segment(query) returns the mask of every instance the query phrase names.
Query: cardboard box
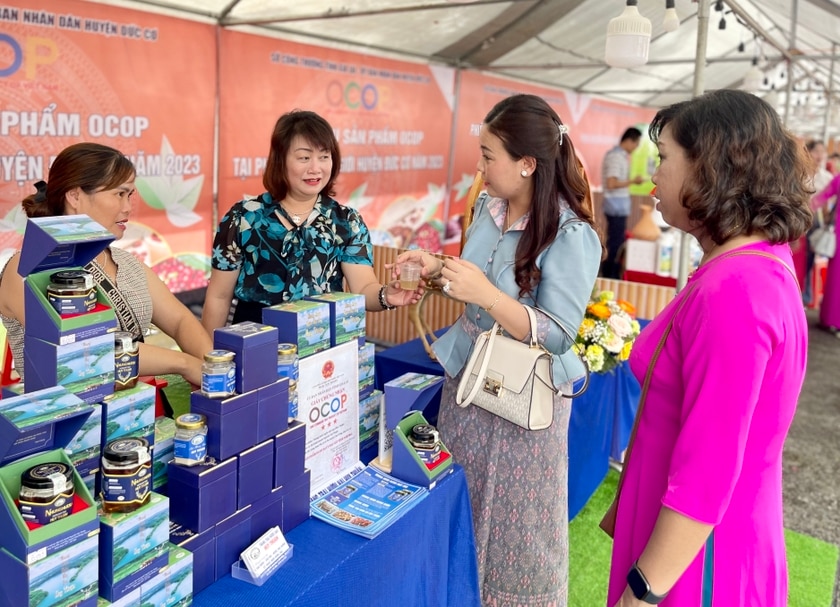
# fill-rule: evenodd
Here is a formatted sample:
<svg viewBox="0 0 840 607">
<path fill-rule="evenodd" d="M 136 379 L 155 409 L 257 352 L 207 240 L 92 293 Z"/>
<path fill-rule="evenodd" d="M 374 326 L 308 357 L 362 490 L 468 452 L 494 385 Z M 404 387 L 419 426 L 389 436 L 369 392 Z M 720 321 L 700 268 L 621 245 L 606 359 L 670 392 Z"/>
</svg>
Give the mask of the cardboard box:
<svg viewBox="0 0 840 607">
<path fill-rule="evenodd" d="M 94 311 L 66 318 L 61 317 L 47 299 L 46 289 L 53 271 L 67 269 L 79 269 L 92 260 L 115 239 L 112 233 L 86 215 L 43 217 L 28 219 L 21 250 L 18 271 L 24 278 L 24 302 L 27 324 L 26 335 L 55 344 L 65 344 L 95 337 L 116 326 L 116 319 L 107 297 L 101 289 L 97 287 L 98 304 Z"/>
<path fill-rule="evenodd" d="M 25 390 L 29 392 L 60 385 L 83 400 L 90 403 L 98 402 L 114 392 L 114 335 L 107 334 L 63 345 L 59 345 L 38 339 L 28 332 L 24 335 L 24 352 Z"/>
<path fill-rule="evenodd" d="M 342 292 L 331 292 L 308 297 L 307 300 L 327 303 L 330 311 L 330 345 L 334 346 L 358 339 L 364 344 L 366 324 L 365 296 L 357 294 Z"/>
<path fill-rule="evenodd" d="M 216 581 L 215 560 L 215 536 L 213 527 L 202 533 L 194 532 L 176 523 L 170 522 L 170 542 L 174 545 L 189 551 L 193 557 L 193 595 L 197 594 Z"/>
<path fill-rule="evenodd" d="M 168 561 L 169 519 L 169 499 L 153 492 L 148 502 L 135 511 L 123 513 L 110 513 L 100 512 L 100 535 L 99 550 L 100 594 L 111 601 L 117 600 L 155 576 Z"/>
<path fill-rule="evenodd" d="M 0 582 L 0 603 L 9 607 L 35 605 L 42 607 L 51 607 L 55 605 L 74 605 L 90 607 L 97 605 L 98 593 L 97 568 L 98 550 L 98 539 L 95 535 L 69 545 L 59 552 L 29 565 L 13 556 L 4 549 L 0 549 L 0 569 L 3 573 Z"/>
<path fill-rule="evenodd" d="M 270 439 L 288 428 L 289 418 L 289 381 L 286 377 L 273 383 L 258 389 L 258 413 L 257 440 L 262 441 Z"/>
<path fill-rule="evenodd" d="M 298 420 L 294 420 L 286 431 L 277 435 L 274 439 L 274 487 L 277 488 L 286 485 L 301 475 L 305 469 L 306 425 Z"/>
<path fill-rule="evenodd" d="M 230 572 L 232 565 L 239 560 L 241 554 L 251 543 L 251 510 L 249 506 L 238 511 L 215 526 L 216 565 L 217 579 Z"/>
<path fill-rule="evenodd" d="M 60 462 L 69 466 L 72 465 L 62 447 L 36 454 L 0 467 L 0 538 L 2 538 L 2 549 L 21 562 L 31 565 L 99 533 L 99 526 L 95 504 L 92 496 L 77 471 L 73 470 L 75 495 L 86 507 L 52 523 L 30 530 L 23 519 L 14 500 L 19 495 L 21 474 L 30 467 L 49 462 Z M 6 576 L 0 575 L 0 586 L 8 581 Z"/>
<path fill-rule="evenodd" d="M 101 404 L 94 404 L 90 414 L 82 426 L 72 439 L 65 449 L 71 461 L 82 476 L 89 474 L 98 470 L 101 451 L 102 423 L 102 408 Z"/>
<path fill-rule="evenodd" d="M 304 473 L 292 479 L 280 489 L 283 496 L 283 518 L 281 528 L 282 533 L 287 533 L 310 517 L 310 499 L 311 479 L 310 470 L 306 469 Z"/>
<path fill-rule="evenodd" d="M 238 490 L 237 501 L 237 508 L 241 510 L 257 501 L 271 492 L 274 487 L 274 442 L 272 438 L 252 448 L 242 452 L 237 456 L 238 464 L 237 472 L 238 476 L 237 485 Z"/>
<path fill-rule="evenodd" d="M 155 387 L 139 381 L 136 387 L 116 392 L 104 400 L 102 406 L 102 425 L 101 444 L 103 448 L 110 442 L 118 438 L 131 437 L 145 438 L 153 447 L 155 439 L 155 405 L 156 391 Z"/>
<path fill-rule="evenodd" d="M 142 585 L 140 591 L 143 604 L 158 607 L 171 607 L 190 604 L 193 594 L 193 557 L 191 552 L 169 543 L 168 548 L 168 565 L 156 576 Z"/>
<path fill-rule="evenodd" d="M 384 471 L 390 471 L 392 466 L 393 448 L 395 442 L 394 429 L 399 422 L 410 410 L 423 411 L 426 407 L 439 393 L 443 384 L 443 376 L 408 372 L 386 383 L 384 387 L 384 396 L 380 413 L 380 423 L 378 439 L 379 445 L 377 463 Z"/>
<path fill-rule="evenodd" d="M 299 357 L 304 357 L 331 348 L 330 313 L 328 304 L 309 300 L 300 300 L 267 307 L 263 309 L 262 318 L 264 324 L 278 327 L 278 339 L 280 343 L 290 343 L 297 344 Z"/>
<path fill-rule="evenodd" d="M 360 442 L 376 434 L 378 428 L 383 395 L 382 391 L 375 390 L 367 397 L 359 401 L 359 410 Z"/>
<path fill-rule="evenodd" d="M 140 588 L 136 588 L 118 600 L 113 602 L 109 601 L 103 597 L 98 597 L 97 607 L 142 607 Z"/>
<path fill-rule="evenodd" d="M 175 421 L 170 418 L 160 416 L 155 419 L 155 434 L 153 456 L 153 490 L 157 492 L 166 486 L 168 480 L 167 469 L 168 465 L 174 458 L 174 435 L 176 430 Z"/>
<path fill-rule="evenodd" d="M 282 487 L 274 489 L 267 495 L 263 497 L 251 505 L 251 537 L 250 542 L 253 543 L 271 528 L 277 526 L 279 529 L 283 524 L 283 499 L 284 491 Z"/>
<path fill-rule="evenodd" d="M 30 454 L 60 447 L 64 448 L 71 443 L 93 411 L 93 407 L 59 385 L 0 400 L 0 465 Z"/>
<path fill-rule="evenodd" d="M 237 508 L 237 459 L 234 457 L 222 462 L 188 467 L 170 463 L 168 467 L 168 489 L 170 497 L 170 516 L 172 521 L 197 533 L 203 532 L 234 513 Z"/>
<path fill-rule="evenodd" d="M 440 445 L 442 457 L 431 469 L 424 463 L 414 448 L 408 441 L 407 437 L 414 425 L 428 423 L 420 412 L 415 411 L 401 420 L 394 430 L 393 458 L 392 462 L 391 475 L 407 482 L 427 487 L 431 489 L 439 479 L 453 471 L 453 457 L 441 440 Z"/>
<path fill-rule="evenodd" d="M 191 412 L 205 415 L 208 429 L 207 440 L 207 455 L 218 460 L 226 460 L 259 443 L 258 423 L 259 419 L 258 403 L 259 393 L 257 390 L 221 399 L 212 399 L 205 396 L 198 390 L 191 393 Z"/>
<path fill-rule="evenodd" d="M 247 321 L 216 329 L 214 333 L 214 348 L 234 352 L 236 387 L 236 392 L 242 394 L 270 384 L 277 380 L 277 359 L 278 331 L 276 327 L 249 321 Z"/>
<path fill-rule="evenodd" d="M 656 271 L 657 263 L 657 242 L 630 238 L 625 243 L 625 270 L 653 273 Z"/>
</svg>

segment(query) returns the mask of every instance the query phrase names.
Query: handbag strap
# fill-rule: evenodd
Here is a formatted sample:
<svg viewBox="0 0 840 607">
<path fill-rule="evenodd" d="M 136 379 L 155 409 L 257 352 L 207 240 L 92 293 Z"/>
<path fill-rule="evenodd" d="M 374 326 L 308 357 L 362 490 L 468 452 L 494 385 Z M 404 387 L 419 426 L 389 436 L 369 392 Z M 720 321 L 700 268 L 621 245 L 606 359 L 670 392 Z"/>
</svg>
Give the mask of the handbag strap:
<svg viewBox="0 0 840 607">
<path fill-rule="evenodd" d="M 497 321 L 490 331 L 490 335 L 484 350 L 484 355 L 474 383 L 468 395 L 464 399 L 463 394 L 465 390 L 465 382 L 460 382 L 456 396 L 456 403 L 460 406 L 465 407 L 471 402 L 478 392 L 486 375 L 490 360 L 492 350 L 496 337 L 501 331 L 501 327 Z M 524 306 L 528 314 L 531 327 L 530 346 L 535 349 L 539 345 L 536 339 L 536 326 L 537 328 L 536 316 L 533 309 L 528 306 Z M 470 362 L 473 362 L 473 358 L 478 355 L 478 348 L 474 348 L 473 354 L 470 358 Z M 465 373 L 469 373 L 473 365 L 468 364 Z"/>
<path fill-rule="evenodd" d="M 582 352 L 576 352 L 583 365 L 585 373 L 583 384 L 579 390 L 570 395 L 562 394 L 563 397 L 571 399 L 581 396 L 588 388 L 590 383 L 590 372 L 587 360 Z M 554 321 L 570 340 L 573 349 L 576 341 L 576 335 L 572 334 L 570 330 L 566 328 L 559 318 L 542 308 L 537 307 L 535 308 Z M 530 309 L 527 305 L 525 307 Z"/>
<path fill-rule="evenodd" d="M 638 427 L 644 408 L 650 383 L 657 360 L 664 346 L 677 315 L 688 300 L 688 296 L 696 287 L 697 281 L 689 284 L 674 313 L 669 320 L 662 334 L 647 368 L 634 421 L 616 491 L 615 501 L 618 502 L 621 492 L 625 476 L 625 472 L 629 463 Z M 798 286 L 798 281 L 794 272 L 787 264 L 775 255 L 761 251 L 749 250 L 740 250 L 721 255 L 718 260 L 741 255 L 754 255 L 771 259 L 779 263 L 787 269 Z"/>
</svg>

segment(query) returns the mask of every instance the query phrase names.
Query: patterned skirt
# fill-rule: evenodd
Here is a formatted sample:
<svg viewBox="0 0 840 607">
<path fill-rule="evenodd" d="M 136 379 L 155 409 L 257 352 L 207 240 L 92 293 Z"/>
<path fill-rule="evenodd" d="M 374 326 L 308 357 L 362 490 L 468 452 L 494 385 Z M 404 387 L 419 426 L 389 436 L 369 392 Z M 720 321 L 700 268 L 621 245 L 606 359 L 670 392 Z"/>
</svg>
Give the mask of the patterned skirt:
<svg viewBox="0 0 840 607">
<path fill-rule="evenodd" d="M 482 604 L 486 607 L 563 607 L 567 604 L 568 578 L 568 429 L 572 401 L 558 395 L 554 402 L 554 419 L 551 428 L 539 431 L 528 431 L 475 406 L 458 407 L 455 400 L 459 378 L 447 377 L 442 393 L 438 425 L 442 440 L 465 471 L 471 499 L 478 556 L 478 573 Z"/>
</svg>

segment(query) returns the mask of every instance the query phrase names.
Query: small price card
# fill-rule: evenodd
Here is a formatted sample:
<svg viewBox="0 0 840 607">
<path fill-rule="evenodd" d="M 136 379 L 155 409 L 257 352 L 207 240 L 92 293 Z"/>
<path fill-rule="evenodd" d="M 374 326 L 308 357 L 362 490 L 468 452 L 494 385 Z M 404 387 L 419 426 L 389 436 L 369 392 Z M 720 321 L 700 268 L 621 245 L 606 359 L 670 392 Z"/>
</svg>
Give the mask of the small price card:
<svg viewBox="0 0 840 607">
<path fill-rule="evenodd" d="M 244 551 L 241 554 L 241 558 L 251 575 L 255 578 L 260 578 L 275 567 L 284 558 L 290 547 L 278 526 L 270 529 Z"/>
</svg>

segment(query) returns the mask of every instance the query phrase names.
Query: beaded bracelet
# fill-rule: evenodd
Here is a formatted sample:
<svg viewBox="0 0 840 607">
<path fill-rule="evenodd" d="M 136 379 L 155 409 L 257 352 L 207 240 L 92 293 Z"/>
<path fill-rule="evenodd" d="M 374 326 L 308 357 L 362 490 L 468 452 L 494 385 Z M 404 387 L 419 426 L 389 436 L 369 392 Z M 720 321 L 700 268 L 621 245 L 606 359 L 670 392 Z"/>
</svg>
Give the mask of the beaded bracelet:
<svg viewBox="0 0 840 607">
<path fill-rule="evenodd" d="M 392 305 L 388 304 L 385 293 L 386 293 L 387 285 L 382 285 L 378 293 L 378 300 L 383 310 L 394 310 L 397 306 Z"/>
<path fill-rule="evenodd" d="M 492 311 L 499 302 L 501 297 L 502 291 L 499 289 L 494 300 L 490 306 L 484 309 L 488 312 Z"/>
</svg>

